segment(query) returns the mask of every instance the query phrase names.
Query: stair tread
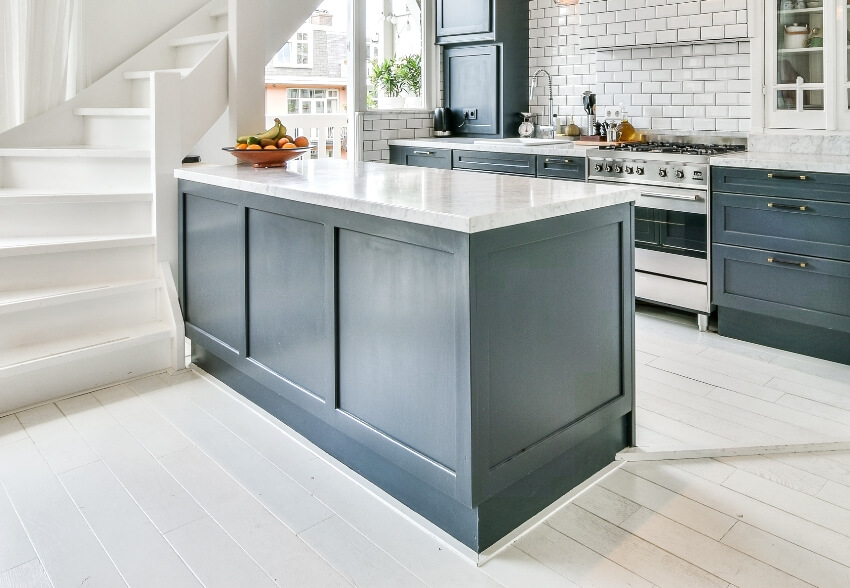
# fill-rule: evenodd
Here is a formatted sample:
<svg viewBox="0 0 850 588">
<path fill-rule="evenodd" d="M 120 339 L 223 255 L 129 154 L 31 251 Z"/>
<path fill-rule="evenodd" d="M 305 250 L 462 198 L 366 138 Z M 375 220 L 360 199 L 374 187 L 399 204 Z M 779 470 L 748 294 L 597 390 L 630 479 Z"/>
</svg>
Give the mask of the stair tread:
<svg viewBox="0 0 850 588">
<path fill-rule="evenodd" d="M 150 77 L 150 75 L 156 71 L 171 72 L 175 72 L 179 73 L 184 77 L 192 72 L 192 68 L 164 68 L 166 69 L 146 70 L 132 71 L 124 72 L 123 77 L 130 80 L 135 79 L 145 79 Z"/>
<path fill-rule="evenodd" d="M 141 202 L 152 201 L 154 195 L 150 192 L 132 192 L 128 191 L 120 192 L 112 191 L 70 192 L 60 189 L 54 191 L 41 189 L 13 188 L 0 188 L 0 204 L 10 204 L 48 202 L 54 203 L 75 202 Z"/>
<path fill-rule="evenodd" d="M 152 321 L 146 323 L 90 333 L 80 334 L 71 337 L 0 351 L 0 378 L 36 369 L 47 363 L 62 363 L 75 360 L 81 355 L 102 353 L 110 347 L 122 347 L 160 338 L 170 338 L 172 334 L 170 326 L 165 321 Z"/>
<path fill-rule="evenodd" d="M 0 148 L 0 156 L 27 157 L 80 158 L 92 157 L 107 158 L 130 158 L 137 159 L 150 158 L 152 152 L 148 149 L 132 149 L 100 146 L 73 145 L 69 146 L 50 146 L 42 147 Z"/>
<path fill-rule="evenodd" d="M 0 292 L 0 313 L 21 310 L 27 308 L 59 304 L 87 298 L 97 298 L 134 290 L 149 289 L 155 289 L 163 286 L 158 279 L 151 277 L 131 280 L 90 283 L 78 285 L 68 285 Z"/>
<path fill-rule="evenodd" d="M 134 235 L 119 235 L 95 236 L 89 235 L 73 236 L 65 236 L 50 240 L 45 240 L 45 237 L 6 237 L 0 238 L 0 257 L 11 255 L 21 255 L 37 253 L 51 253 L 76 250 L 99 249 L 128 246 L 156 244 L 156 237 L 152 235 Z"/>
<path fill-rule="evenodd" d="M 225 37 L 228 34 L 225 32 L 216 32 L 212 33 L 185 37 L 175 39 L 169 42 L 169 47 L 178 47 L 196 44 L 200 44 L 216 42 Z"/>
<path fill-rule="evenodd" d="M 134 117 L 141 117 L 150 116 L 151 112 L 151 108 L 127 107 L 102 107 L 98 108 L 78 108 L 74 109 L 74 114 L 80 116 L 110 116 L 115 117 L 119 116 Z"/>
</svg>

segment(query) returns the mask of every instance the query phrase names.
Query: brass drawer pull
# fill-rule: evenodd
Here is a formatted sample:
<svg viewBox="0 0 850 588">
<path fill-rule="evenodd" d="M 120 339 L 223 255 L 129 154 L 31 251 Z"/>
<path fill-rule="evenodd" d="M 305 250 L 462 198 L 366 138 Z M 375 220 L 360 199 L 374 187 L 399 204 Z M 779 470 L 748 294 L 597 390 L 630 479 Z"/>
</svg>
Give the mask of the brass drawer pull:
<svg viewBox="0 0 850 588">
<path fill-rule="evenodd" d="M 426 156 L 434 155 L 434 152 L 426 151 L 419 151 L 415 150 L 414 152 L 413 150 L 413 154 L 418 155 L 428 155 Z"/>
<path fill-rule="evenodd" d="M 796 180 L 800 180 L 804 181 L 808 179 L 806 175 L 795 176 L 791 175 L 776 174 L 772 173 L 768 173 L 767 176 L 770 179 Z"/>
<path fill-rule="evenodd" d="M 785 209 L 805 211 L 807 210 L 807 206 L 792 205 L 777 203 L 773 203 L 769 202 L 766 206 L 772 208 Z"/>
<path fill-rule="evenodd" d="M 766 259 L 770 263 L 775 263 L 789 265 L 797 266 L 801 268 L 807 267 L 807 262 L 797 262 L 785 260 L 778 259 L 770 257 Z"/>
<path fill-rule="evenodd" d="M 568 164 L 572 163 L 572 160 L 568 159 L 559 160 L 557 159 L 551 159 L 547 158 L 546 160 L 545 158 L 545 163 L 561 163 Z"/>
</svg>

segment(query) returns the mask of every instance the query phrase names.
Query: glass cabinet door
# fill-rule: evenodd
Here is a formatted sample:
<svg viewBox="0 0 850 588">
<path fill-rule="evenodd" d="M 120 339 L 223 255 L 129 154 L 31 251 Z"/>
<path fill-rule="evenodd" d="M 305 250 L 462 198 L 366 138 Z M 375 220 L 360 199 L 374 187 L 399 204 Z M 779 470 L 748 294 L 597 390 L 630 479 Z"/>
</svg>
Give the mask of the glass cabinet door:
<svg viewBox="0 0 850 588">
<path fill-rule="evenodd" d="M 850 0 L 838 0 L 839 4 L 838 11 L 839 33 L 838 46 L 840 47 L 839 54 L 839 66 L 843 79 L 843 83 L 840 92 L 841 98 L 840 102 L 841 108 L 841 113 L 839 117 L 839 124 L 841 129 L 846 130 L 850 129 Z"/>
<path fill-rule="evenodd" d="M 829 93 L 828 64 L 831 60 L 826 57 L 827 43 L 831 42 L 834 26 L 832 20 L 824 17 L 835 0 L 766 0 L 767 34 L 767 59 L 766 84 L 768 90 L 766 104 L 767 126 L 778 128 L 826 128 L 826 111 L 832 98 Z M 837 0 L 843 4 L 848 0 Z"/>
</svg>

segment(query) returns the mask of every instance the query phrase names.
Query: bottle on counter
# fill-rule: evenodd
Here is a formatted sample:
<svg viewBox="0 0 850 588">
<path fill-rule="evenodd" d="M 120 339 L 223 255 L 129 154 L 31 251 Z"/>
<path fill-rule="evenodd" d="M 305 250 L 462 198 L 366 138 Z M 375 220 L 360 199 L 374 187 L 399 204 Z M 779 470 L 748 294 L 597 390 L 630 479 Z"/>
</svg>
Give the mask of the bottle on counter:
<svg viewBox="0 0 850 588">
<path fill-rule="evenodd" d="M 627 119 L 627 113 L 625 109 L 621 107 L 622 119 L 618 126 L 619 134 L 619 141 L 631 141 L 635 140 L 637 134 L 635 129 Z"/>
</svg>

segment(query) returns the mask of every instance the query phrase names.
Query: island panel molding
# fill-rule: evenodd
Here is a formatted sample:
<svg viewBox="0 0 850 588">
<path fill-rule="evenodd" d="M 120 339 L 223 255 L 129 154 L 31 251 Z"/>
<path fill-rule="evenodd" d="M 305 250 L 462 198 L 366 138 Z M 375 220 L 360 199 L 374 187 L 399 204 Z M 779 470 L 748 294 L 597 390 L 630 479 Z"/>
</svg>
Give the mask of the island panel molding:
<svg viewBox="0 0 850 588">
<path fill-rule="evenodd" d="M 228 296 L 211 297 L 203 309 L 210 313 L 216 303 L 230 305 L 219 309 L 229 320 L 226 333 L 203 312 L 187 313 L 187 333 L 193 342 L 193 361 L 472 549 L 482 551 L 611 462 L 617 451 L 633 443 L 634 374 L 632 212 L 631 199 L 592 209 L 468 233 L 288 199 L 283 192 L 237 190 L 183 179 L 179 181 L 180 245 L 179 292 L 183 307 L 192 309 L 192 293 L 203 287 L 221 287 Z M 300 182 L 300 174 L 277 170 L 278 186 Z M 523 179 L 529 192 L 544 192 L 551 180 Z M 317 176 L 334 163 L 319 162 L 302 169 L 304 175 Z M 441 170 L 419 170 L 428 174 L 466 176 Z M 399 168 L 372 164 L 388 173 Z M 418 198 L 441 198 L 439 191 Z M 243 332 L 244 344 L 232 345 Z"/>
</svg>

